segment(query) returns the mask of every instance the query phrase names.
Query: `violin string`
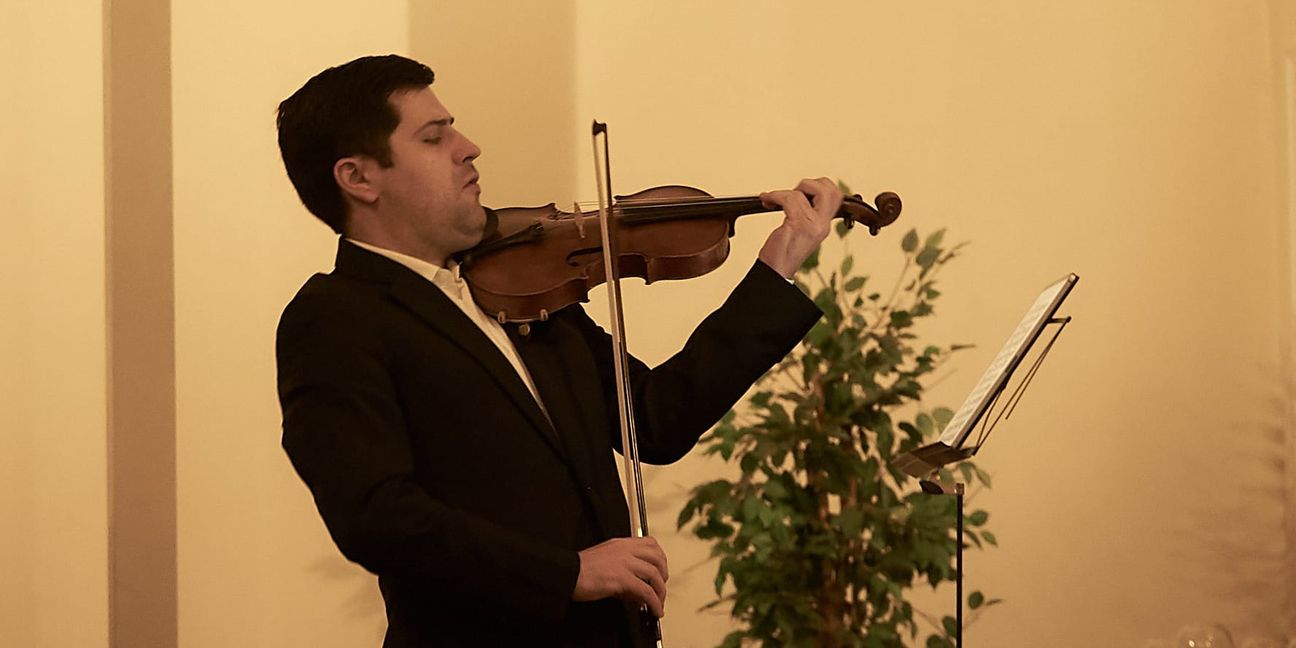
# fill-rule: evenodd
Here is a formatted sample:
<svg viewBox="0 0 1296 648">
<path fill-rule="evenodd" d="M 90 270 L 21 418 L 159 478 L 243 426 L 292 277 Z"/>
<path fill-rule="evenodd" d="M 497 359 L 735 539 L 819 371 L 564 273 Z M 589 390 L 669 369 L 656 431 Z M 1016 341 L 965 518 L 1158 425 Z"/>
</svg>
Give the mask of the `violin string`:
<svg viewBox="0 0 1296 648">
<path fill-rule="evenodd" d="M 757 196 L 748 195 L 744 196 L 734 195 L 736 196 L 703 196 L 672 198 L 648 198 L 634 199 L 628 198 L 615 201 L 615 205 L 622 206 L 651 205 L 663 205 L 667 206 L 684 205 L 692 203 L 714 203 L 724 201 L 740 201 L 757 199 Z M 582 207 L 598 207 L 597 201 L 580 201 L 575 204 Z"/>
<path fill-rule="evenodd" d="M 643 198 L 637 199 L 627 198 L 615 201 L 615 206 L 635 206 L 639 205 L 656 206 L 677 206 L 693 204 L 713 204 L 726 201 L 735 202 L 759 199 L 757 195 L 731 195 L 729 196 L 696 196 L 673 198 Z M 574 204 L 580 207 L 598 207 L 598 201 L 579 201 Z M 850 202 L 860 200 L 852 196 L 845 196 L 844 200 Z"/>
</svg>

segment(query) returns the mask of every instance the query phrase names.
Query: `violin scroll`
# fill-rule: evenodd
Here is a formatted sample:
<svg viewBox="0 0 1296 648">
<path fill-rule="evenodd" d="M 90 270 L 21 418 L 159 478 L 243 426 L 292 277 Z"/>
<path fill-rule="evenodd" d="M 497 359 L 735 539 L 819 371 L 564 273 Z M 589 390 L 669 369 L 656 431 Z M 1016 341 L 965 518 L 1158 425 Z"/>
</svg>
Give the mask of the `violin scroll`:
<svg viewBox="0 0 1296 648">
<path fill-rule="evenodd" d="M 870 205 L 858 194 L 846 197 L 838 214 L 846 219 L 847 226 L 851 228 L 856 222 L 867 226 L 871 235 L 877 235 L 880 229 L 894 222 L 902 211 L 902 202 L 899 196 L 892 192 L 882 192 L 875 197 L 874 201 L 876 208 Z"/>
</svg>

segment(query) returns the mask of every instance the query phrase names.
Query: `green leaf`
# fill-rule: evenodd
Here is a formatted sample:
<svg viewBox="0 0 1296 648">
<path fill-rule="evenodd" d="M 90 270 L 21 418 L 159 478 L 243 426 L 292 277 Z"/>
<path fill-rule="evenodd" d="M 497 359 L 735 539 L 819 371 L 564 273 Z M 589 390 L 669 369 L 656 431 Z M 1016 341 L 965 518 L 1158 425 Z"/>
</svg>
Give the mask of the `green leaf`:
<svg viewBox="0 0 1296 648">
<path fill-rule="evenodd" d="M 818 267 L 819 263 L 819 259 L 820 249 L 816 248 L 802 264 L 799 271 L 809 271 Z"/>
<path fill-rule="evenodd" d="M 942 241 L 946 231 L 945 228 L 941 228 L 929 235 L 924 243 L 924 248 L 937 248 Z"/>
<path fill-rule="evenodd" d="M 724 584 L 729 574 L 729 569 L 725 569 L 725 564 L 728 560 L 722 561 L 720 569 L 718 569 L 714 582 L 715 591 L 718 597 L 722 591 Z"/>
<path fill-rule="evenodd" d="M 719 447 L 719 452 L 725 461 L 729 461 L 735 448 L 735 441 L 732 437 L 723 441 Z"/>
<path fill-rule="evenodd" d="M 954 412 L 948 408 L 943 407 L 939 407 L 933 410 L 932 415 L 938 427 L 943 429 L 953 417 Z"/>
<path fill-rule="evenodd" d="M 728 633 L 723 640 L 719 648 L 741 648 L 743 639 L 746 638 L 747 634 L 745 630 L 739 630 Z"/>
<path fill-rule="evenodd" d="M 835 307 L 836 297 L 835 291 L 829 287 L 825 287 L 816 294 L 813 300 L 817 306 L 827 314 Z"/>
<path fill-rule="evenodd" d="M 685 507 L 681 512 L 677 520 L 677 530 L 683 528 L 687 522 L 691 520 L 697 511 L 698 505 L 696 499 L 690 499 L 687 503 Z"/>
<path fill-rule="evenodd" d="M 845 238 L 852 228 L 845 219 L 835 222 L 834 228 L 836 235 L 840 238 Z"/>
<path fill-rule="evenodd" d="M 694 535 L 700 539 L 705 540 L 721 538 L 727 538 L 733 535 L 734 531 L 734 527 L 717 519 L 711 519 L 705 524 L 694 530 Z"/>
<path fill-rule="evenodd" d="M 901 247 L 904 252 L 911 253 L 917 249 L 919 238 L 916 230 L 911 229 L 910 231 L 906 233 L 902 240 Z"/>
<path fill-rule="evenodd" d="M 957 634 L 958 628 L 955 617 L 945 616 L 942 619 L 942 626 L 946 633 L 951 636 Z"/>
<path fill-rule="evenodd" d="M 979 526 L 983 525 L 987 522 L 989 515 L 988 511 L 978 510 L 970 514 L 967 519 L 968 524 L 972 526 Z"/>
<path fill-rule="evenodd" d="M 840 273 L 842 277 L 848 276 L 853 266 L 854 258 L 852 255 L 847 255 L 840 264 Z"/>
<path fill-rule="evenodd" d="M 937 249 L 925 249 L 917 255 L 915 260 L 918 265 L 925 270 L 929 270 L 939 257 L 940 251 Z"/>
<path fill-rule="evenodd" d="M 822 319 L 814 325 L 809 333 L 805 336 L 805 341 L 816 347 L 820 347 L 832 337 L 836 333 L 835 328 Z"/>
<path fill-rule="evenodd" d="M 981 535 L 984 540 L 988 543 L 993 546 L 998 546 L 997 539 L 993 533 L 989 531 L 982 531 Z"/>
<path fill-rule="evenodd" d="M 893 454 L 895 433 L 889 424 L 878 425 L 875 431 L 876 437 L 875 446 L 883 458 L 888 458 Z"/>
<path fill-rule="evenodd" d="M 921 413 L 915 419 L 916 426 L 923 437 L 930 436 L 933 432 L 933 421 L 929 415 Z"/>
<path fill-rule="evenodd" d="M 973 591 L 968 598 L 968 603 L 969 609 L 976 610 L 985 602 L 985 597 L 981 591 Z"/>
<path fill-rule="evenodd" d="M 854 292 L 860 290 L 865 284 L 867 280 L 867 277 L 853 277 L 844 284 L 844 290 L 848 292 Z"/>
<path fill-rule="evenodd" d="M 732 485 L 728 480 L 714 480 L 698 487 L 694 491 L 696 500 L 701 504 L 710 504 L 720 499 L 728 499 Z"/>
<path fill-rule="evenodd" d="M 901 422 L 897 426 L 908 435 L 911 440 L 918 441 L 923 438 L 922 432 L 912 424 L 907 422 Z"/>
<path fill-rule="evenodd" d="M 771 501 L 780 501 L 788 498 L 788 493 L 787 489 L 781 481 L 777 479 L 769 479 L 763 485 L 765 494 Z"/>
<path fill-rule="evenodd" d="M 991 487 L 991 479 L 990 474 L 986 472 L 982 469 L 976 466 L 975 471 L 978 478 L 986 487 Z"/>
<path fill-rule="evenodd" d="M 844 536 L 849 537 L 853 537 L 859 535 L 864 525 L 864 515 L 862 511 L 856 510 L 844 510 L 836 519 L 835 524 Z"/>
<path fill-rule="evenodd" d="M 970 462 L 960 462 L 957 467 L 963 479 L 964 483 L 970 484 L 972 482 L 974 467 Z"/>
</svg>

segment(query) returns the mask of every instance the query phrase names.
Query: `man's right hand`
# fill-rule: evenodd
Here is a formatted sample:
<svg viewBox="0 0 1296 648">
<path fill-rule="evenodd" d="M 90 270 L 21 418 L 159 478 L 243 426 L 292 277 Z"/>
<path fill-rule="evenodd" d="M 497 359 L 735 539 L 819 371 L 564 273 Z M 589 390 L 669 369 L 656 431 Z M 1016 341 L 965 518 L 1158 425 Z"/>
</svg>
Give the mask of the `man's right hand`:
<svg viewBox="0 0 1296 648">
<path fill-rule="evenodd" d="M 572 597 L 574 601 L 591 601 L 614 597 L 644 605 L 658 618 L 664 616 L 665 584 L 669 577 L 666 556 L 654 538 L 614 538 L 579 552 L 580 570 Z"/>
</svg>

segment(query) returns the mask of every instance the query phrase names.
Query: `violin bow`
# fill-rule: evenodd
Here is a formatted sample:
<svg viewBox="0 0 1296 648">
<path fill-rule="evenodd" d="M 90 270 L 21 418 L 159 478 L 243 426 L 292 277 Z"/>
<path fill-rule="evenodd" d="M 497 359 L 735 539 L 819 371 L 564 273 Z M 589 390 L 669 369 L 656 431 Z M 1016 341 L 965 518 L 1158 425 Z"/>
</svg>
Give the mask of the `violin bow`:
<svg viewBox="0 0 1296 648">
<path fill-rule="evenodd" d="M 627 497 L 631 519 L 632 536 L 645 537 L 649 534 L 646 512 L 632 398 L 630 390 L 628 354 L 626 343 L 617 258 L 612 231 L 614 226 L 611 203 L 610 159 L 606 124 L 594 120 L 592 127 L 592 141 L 599 202 L 599 214 L 604 265 L 608 290 L 614 362 Z M 639 615 L 641 626 L 638 630 L 654 638 L 656 647 L 662 648 L 660 621 L 645 607 L 641 607 Z M 600 135 L 603 143 L 601 152 L 599 145 Z M 602 164 L 598 161 L 602 152 Z"/>
</svg>

